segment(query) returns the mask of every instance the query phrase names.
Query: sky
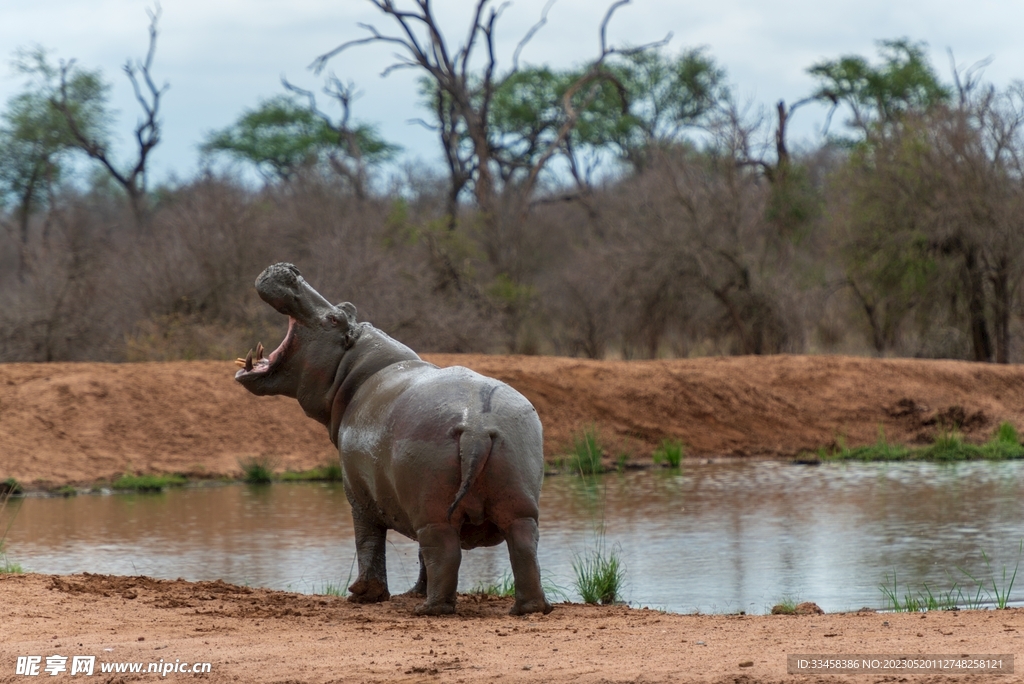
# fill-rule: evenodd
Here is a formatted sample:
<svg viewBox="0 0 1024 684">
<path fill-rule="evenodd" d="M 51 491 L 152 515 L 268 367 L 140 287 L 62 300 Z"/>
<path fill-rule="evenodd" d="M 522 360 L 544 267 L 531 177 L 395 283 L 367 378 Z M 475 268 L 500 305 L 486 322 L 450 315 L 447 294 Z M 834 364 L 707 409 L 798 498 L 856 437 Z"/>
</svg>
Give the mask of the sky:
<svg viewBox="0 0 1024 684">
<path fill-rule="evenodd" d="M 1024 2 L 978 0 L 970 5 L 950 0 L 714 0 L 635 0 L 617 11 L 607 30 L 612 45 L 634 45 L 659 40 L 672 32 L 669 53 L 702 46 L 725 70 L 737 99 L 754 107 L 768 107 L 781 98 L 791 103 L 811 93 L 815 83 L 805 72 L 813 63 L 847 54 L 876 55 L 876 40 L 903 37 L 926 42 L 933 63 L 944 80 L 950 77 L 950 49 L 962 68 L 991 57 L 984 77 L 1001 87 L 1024 76 L 1024 43 L 1019 36 L 1024 20 Z M 262 99 L 282 93 L 281 78 L 316 91 L 324 81 L 307 68 L 316 57 L 348 40 L 366 35 L 359 22 L 375 24 L 383 33 L 393 33 L 393 24 L 366 0 L 163 0 L 159 39 L 152 73 L 158 84 L 170 84 L 162 104 L 163 141 L 152 154 L 151 179 L 188 180 L 200 167 L 198 146 L 211 131 L 227 126 Z M 128 81 L 121 69 L 127 60 L 143 57 L 147 48 L 150 0 L 0 0 L 0 104 L 22 90 L 25 81 L 7 65 L 17 48 L 39 45 L 49 50 L 54 60 L 75 58 L 82 67 L 101 69 L 111 86 L 112 105 L 118 116 L 114 132 L 125 155 L 139 113 Z M 415 73 L 405 69 L 381 78 L 381 71 L 393 61 L 394 46 L 356 47 L 331 60 L 328 69 L 363 93 L 353 106 L 353 118 L 376 125 L 386 140 L 402 145 L 404 162 L 440 166 L 441 156 L 434 135 L 411 121 L 426 114 L 417 103 Z M 610 1 L 556 0 L 543 27 L 521 54 L 522 63 L 566 67 L 580 64 L 598 55 L 598 28 Z M 503 12 L 496 29 L 499 68 L 508 68 L 516 44 L 541 15 L 546 0 L 512 0 Z M 472 0 L 434 0 L 434 10 L 451 45 L 460 45 L 468 29 Z M 814 143 L 826 116 L 824 108 L 798 110 L 790 125 L 791 143 Z M 396 0 L 399 6 L 411 6 L 411 0 Z"/>
</svg>

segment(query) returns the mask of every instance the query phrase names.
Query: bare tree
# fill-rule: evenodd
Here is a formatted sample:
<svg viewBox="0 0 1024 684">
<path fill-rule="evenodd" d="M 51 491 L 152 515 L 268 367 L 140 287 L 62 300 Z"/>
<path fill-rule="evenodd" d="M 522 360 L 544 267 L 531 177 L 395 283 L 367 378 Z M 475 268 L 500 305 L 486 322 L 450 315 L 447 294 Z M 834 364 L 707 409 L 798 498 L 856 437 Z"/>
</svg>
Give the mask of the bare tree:
<svg viewBox="0 0 1024 684">
<path fill-rule="evenodd" d="M 546 22 L 551 2 L 547 4 L 538 23 L 528 31 L 516 48 L 511 68 L 499 76 L 495 45 L 495 26 L 505 5 L 494 8 L 490 0 L 476 0 L 467 37 L 460 47 L 453 50 L 440 29 L 429 0 L 414 0 L 414 10 L 400 9 L 393 0 L 368 0 L 396 23 L 399 30 L 397 35 L 384 34 L 373 25 L 361 25 L 371 35 L 344 43 L 319 57 L 312 66 L 318 72 L 336 55 L 354 46 L 376 43 L 396 45 L 400 50 L 398 60 L 383 71 L 385 75 L 397 69 L 410 68 L 423 71 L 432 90 L 436 124 L 449 169 L 450 185 L 448 200 L 449 228 L 456 226 L 459 198 L 465 188 L 471 187 L 485 224 L 493 230 L 509 207 L 501 202 L 512 188 L 500 188 L 495 175 L 497 141 L 491 128 L 490 111 L 496 90 L 519 70 L 518 57 L 524 46 Z M 616 10 L 631 0 L 617 0 L 608 9 L 600 27 L 600 52 L 564 94 L 561 104 L 565 115 L 557 132 L 534 157 L 522 180 L 515 189 L 514 213 L 520 221 L 529 207 L 528 201 L 546 165 L 564 144 L 587 105 L 597 94 L 601 83 L 618 81 L 604 63 L 611 55 L 642 51 L 650 45 L 624 50 L 609 46 L 606 37 L 608 23 Z M 481 50 L 483 54 L 480 72 L 470 70 Z"/>
<path fill-rule="evenodd" d="M 111 159 L 108 143 L 84 127 L 78 117 L 69 90 L 69 77 L 73 71 L 75 61 L 61 62 L 59 73 L 59 87 L 52 99 L 52 103 L 64 117 L 78 147 L 104 167 L 117 184 L 121 186 L 128 196 L 137 226 L 144 224 L 147 211 L 146 200 L 147 183 L 146 170 L 149 155 L 160 141 L 161 125 L 158 117 L 161 97 L 170 86 L 166 83 L 159 87 L 154 82 L 151 72 L 158 34 L 157 28 L 161 11 L 158 4 L 153 10 L 146 10 L 150 20 L 149 29 L 149 47 L 144 60 L 128 60 L 123 68 L 132 85 L 136 100 L 143 113 L 134 130 L 137 151 L 136 160 L 128 168 L 122 168 Z"/>
</svg>

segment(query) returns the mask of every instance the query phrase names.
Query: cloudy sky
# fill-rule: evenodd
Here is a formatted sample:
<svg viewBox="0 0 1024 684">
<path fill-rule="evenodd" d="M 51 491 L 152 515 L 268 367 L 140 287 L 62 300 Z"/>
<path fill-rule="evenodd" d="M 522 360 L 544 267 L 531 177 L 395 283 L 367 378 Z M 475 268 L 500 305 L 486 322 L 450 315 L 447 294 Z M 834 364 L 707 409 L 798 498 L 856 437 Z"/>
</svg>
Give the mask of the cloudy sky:
<svg viewBox="0 0 1024 684">
<path fill-rule="evenodd" d="M 992 57 L 985 77 L 1001 86 L 1024 76 L 1023 2 L 978 0 L 970 5 L 949 0 L 713 0 L 635 0 L 617 12 L 608 30 L 612 44 L 636 44 L 660 39 L 672 31 L 671 52 L 702 45 L 725 68 L 738 99 L 760 105 L 803 98 L 814 86 L 805 69 L 816 61 L 851 53 L 874 55 L 876 39 L 904 37 L 927 42 L 932 59 L 943 78 L 949 75 L 948 48 L 962 67 Z M 261 99 L 282 92 L 280 77 L 315 90 L 321 82 L 307 68 L 314 58 L 342 42 L 365 35 L 357 23 L 373 23 L 386 33 L 393 28 L 366 0 L 163 0 L 159 42 L 153 72 L 158 81 L 171 84 L 163 105 L 164 138 L 153 157 L 156 178 L 189 178 L 198 168 L 197 146 L 209 131 L 226 126 Z M 116 134 L 127 141 L 137 116 L 130 86 L 120 69 L 127 59 L 143 56 L 147 46 L 147 0 L 0 0 L 0 55 L 6 60 L 17 48 L 42 45 L 56 58 L 74 58 L 85 67 L 100 68 L 113 86 L 112 101 L 119 114 Z M 386 138 L 403 146 L 408 159 L 434 165 L 439 159 L 431 133 L 408 121 L 424 114 L 417 106 L 414 75 L 406 70 L 381 79 L 380 73 L 392 60 L 388 46 L 354 48 L 331 61 L 330 67 L 343 81 L 352 81 L 363 94 L 354 107 L 355 118 L 377 124 Z M 609 1 L 556 0 L 547 23 L 522 54 L 523 62 L 564 67 L 583 62 L 597 54 L 599 24 Z M 545 0 L 511 0 L 498 26 L 498 59 L 507 67 L 516 43 L 541 14 Z M 471 0 L 435 0 L 435 10 L 452 44 L 459 43 L 467 30 Z M 797 139 L 812 140 L 823 121 L 823 110 L 797 113 L 791 130 Z M 0 70 L 0 103 L 22 89 L 23 83 L 5 63 Z"/>
</svg>

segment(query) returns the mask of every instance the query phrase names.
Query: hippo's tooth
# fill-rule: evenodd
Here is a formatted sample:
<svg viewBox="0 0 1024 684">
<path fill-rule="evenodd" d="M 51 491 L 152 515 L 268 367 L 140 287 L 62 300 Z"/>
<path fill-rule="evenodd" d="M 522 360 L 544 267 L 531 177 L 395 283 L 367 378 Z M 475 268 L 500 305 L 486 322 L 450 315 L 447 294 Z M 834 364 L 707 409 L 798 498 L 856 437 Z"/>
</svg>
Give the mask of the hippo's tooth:
<svg viewBox="0 0 1024 684">
<path fill-rule="evenodd" d="M 245 359 L 239 357 L 235 359 L 235 364 L 240 367 L 244 367 L 245 365 Z"/>
<path fill-rule="evenodd" d="M 258 342 L 256 349 L 256 361 L 263 359 L 264 348 L 261 342 Z"/>
<path fill-rule="evenodd" d="M 252 350 L 250 350 L 244 360 L 244 367 L 246 371 L 253 371 L 253 359 Z"/>
</svg>

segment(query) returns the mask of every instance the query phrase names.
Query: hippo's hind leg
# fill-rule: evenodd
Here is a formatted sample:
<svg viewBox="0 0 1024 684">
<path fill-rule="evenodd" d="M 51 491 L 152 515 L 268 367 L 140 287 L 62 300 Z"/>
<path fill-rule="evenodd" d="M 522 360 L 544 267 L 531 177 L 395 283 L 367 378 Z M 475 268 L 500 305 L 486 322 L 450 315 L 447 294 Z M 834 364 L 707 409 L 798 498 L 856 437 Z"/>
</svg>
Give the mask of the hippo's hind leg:
<svg viewBox="0 0 1024 684">
<path fill-rule="evenodd" d="M 515 583 L 515 602 L 509 613 L 513 615 L 520 615 L 537 612 L 549 613 L 553 610 L 546 598 L 541 584 L 539 566 L 537 559 L 537 547 L 539 539 L 538 523 L 535 518 L 525 517 L 514 520 L 505 530 L 505 534 Z"/>
<path fill-rule="evenodd" d="M 387 582 L 386 559 L 386 536 L 387 528 L 365 520 L 360 516 L 354 514 L 354 525 L 359 574 L 358 578 L 349 588 L 350 593 L 349 600 L 358 603 L 368 603 L 386 601 L 390 598 Z"/>
<path fill-rule="evenodd" d="M 461 563 L 461 549 L 458 529 L 449 524 L 429 524 L 416 531 L 426 572 L 426 601 L 415 608 L 416 615 L 441 615 L 454 613 L 455 609 L 459 567 Z"/>
</svg>

